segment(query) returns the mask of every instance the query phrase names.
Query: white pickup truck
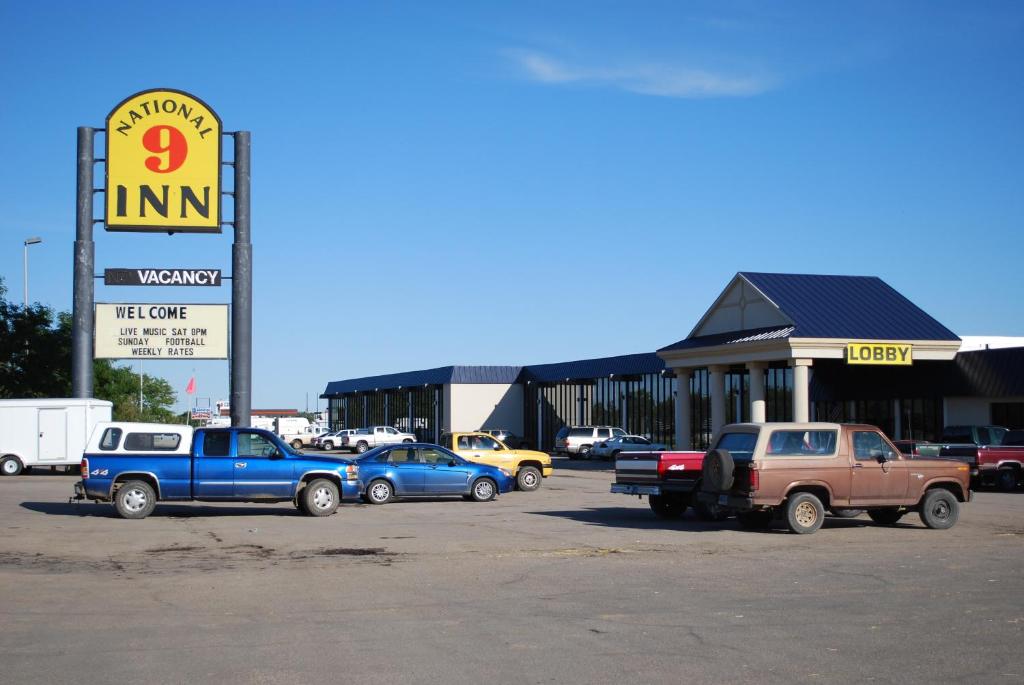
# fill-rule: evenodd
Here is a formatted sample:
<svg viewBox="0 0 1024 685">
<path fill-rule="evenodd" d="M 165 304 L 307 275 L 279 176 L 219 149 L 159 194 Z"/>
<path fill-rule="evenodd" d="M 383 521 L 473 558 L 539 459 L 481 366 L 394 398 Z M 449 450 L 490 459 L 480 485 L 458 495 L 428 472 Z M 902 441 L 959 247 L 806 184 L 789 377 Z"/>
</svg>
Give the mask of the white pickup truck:
<svg viewBox="0 0 1024 685">
<path fill-rule="evenodd" d="M 415 442 L 418 438 L 413 434 L 400 432 L 391 426 L 376 426 L 367 428 L 360 428 L 353 433 L 341 438 L 341 449 L 356 452 L 361 454 L 374 447 L 393 444 Z"/>
</svg>

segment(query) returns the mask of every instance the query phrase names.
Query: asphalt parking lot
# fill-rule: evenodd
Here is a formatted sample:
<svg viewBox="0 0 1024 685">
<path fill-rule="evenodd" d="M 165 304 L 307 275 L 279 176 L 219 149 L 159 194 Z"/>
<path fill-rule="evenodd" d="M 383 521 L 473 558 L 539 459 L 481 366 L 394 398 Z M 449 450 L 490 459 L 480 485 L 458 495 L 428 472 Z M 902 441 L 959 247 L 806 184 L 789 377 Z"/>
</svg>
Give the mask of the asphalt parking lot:
<svg viewBox="0 0 1024 685">
<path fill-rule="evenodd" d="M 75 477 L 48 474 L 0 479 L 0 610 L 2 614 L 0 682 L 306 683 L 311 682 L 429 683 L 796 682 L 826 683 L 1023 682 L 1024 670 L 1024 494 L 979 493 L 951 531 L 927 531 L 913 514 L 896 528 L 875 527 L 868 518 L 831 519 L 813 536 L 743 531 L 732 522 L 706 525 L 689 516 L 669 524 L 652 517 L 644 501 L 608 493 L 612 475 L 605 464 L 557 462 L 556 474 L 536 493 L 510 493 L 489 504 L 458 500 L 399 502 L 379 507 L 349 503 L 328 519 L 305 518 L 289 505 L 164 504 L 146 521 L 117 520 L 106 505 L 66 503 Z"/>
</svg>

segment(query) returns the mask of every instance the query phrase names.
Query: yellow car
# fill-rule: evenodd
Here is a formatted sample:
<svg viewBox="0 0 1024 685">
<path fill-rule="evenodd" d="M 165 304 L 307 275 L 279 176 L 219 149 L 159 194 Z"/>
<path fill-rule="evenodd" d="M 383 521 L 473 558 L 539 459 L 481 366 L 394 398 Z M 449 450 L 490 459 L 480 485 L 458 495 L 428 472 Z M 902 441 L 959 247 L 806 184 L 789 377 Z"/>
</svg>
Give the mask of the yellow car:
<svg viewBox="0 0 1024 685">
<path fill-rule="evenodd" d="M 500 467 L 512 473 L 516 479 L 517 489 L 524 491 L 532 491 L 540 487 L 543 478 L 549 477 L 552 473 L 552 463 L 549 455 L 542 452 L 519 449 L 511 449 L 499 440 L 485 433 L 479 432 L 455 432 L 442 435 L 441 445 L 470 461 Z"/>
</svg>

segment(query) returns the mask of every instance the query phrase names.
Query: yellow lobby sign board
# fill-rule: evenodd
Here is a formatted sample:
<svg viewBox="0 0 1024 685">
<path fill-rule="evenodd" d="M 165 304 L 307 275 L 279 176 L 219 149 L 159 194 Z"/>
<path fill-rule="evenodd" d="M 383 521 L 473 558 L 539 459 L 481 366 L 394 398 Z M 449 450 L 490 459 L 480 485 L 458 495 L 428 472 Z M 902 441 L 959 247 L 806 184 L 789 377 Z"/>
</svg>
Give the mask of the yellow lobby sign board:
<svg viewBox="0 0 1024 685">
<path fill-rule="evenodd" d="M 228 359 L 228 304 L 140 303 L 97 303 L 95 307 L 95 358 L 126 359 Z"/>
<path fill-rule="evenodd" d="M 106 147 L 105 222 L 107 231 L 221 233 L 221 201 L 222 123 L 216 113 L 201 100 L 185 92 L 168 89 L 157 89 L 137 93 L 124 100 L 111 111 L 106 120 Z"/>
<path fill-rule="evenodd" d="M 846 359 L 848 364 L 855 365 L 892 365 L 907 366 L 912 365 L 912 345 L 908 344 L 873 343 L 848 343 L 846 347 Z"/>
</svg>

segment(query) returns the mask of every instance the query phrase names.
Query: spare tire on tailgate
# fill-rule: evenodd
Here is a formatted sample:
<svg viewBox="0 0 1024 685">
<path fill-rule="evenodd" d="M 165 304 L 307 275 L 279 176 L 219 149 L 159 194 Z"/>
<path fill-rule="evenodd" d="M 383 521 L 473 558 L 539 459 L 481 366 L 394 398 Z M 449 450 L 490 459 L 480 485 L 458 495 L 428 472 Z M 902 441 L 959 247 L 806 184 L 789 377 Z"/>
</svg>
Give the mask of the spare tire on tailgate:
<svg viewBox="0 0 1024 685">
<path fill-rule="evenodd" d="M 708 452 L 703 461 L 702 472 L 702 490 L 710 492 L 718 492 L 730 490 L 734 482 L 734 463 L 729 450 L 715 449 Z"/>
</svg>

